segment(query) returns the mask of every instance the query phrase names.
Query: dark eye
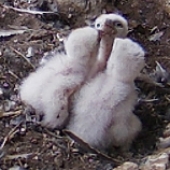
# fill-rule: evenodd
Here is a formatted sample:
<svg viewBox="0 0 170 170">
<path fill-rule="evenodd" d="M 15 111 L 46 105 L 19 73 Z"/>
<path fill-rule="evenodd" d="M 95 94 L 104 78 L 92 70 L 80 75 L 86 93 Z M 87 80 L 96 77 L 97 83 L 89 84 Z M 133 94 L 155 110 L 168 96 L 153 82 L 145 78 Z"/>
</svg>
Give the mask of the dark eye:
<svg viewBox="0 0 170 170">
<path fill-rule="evenodd" d="M 100 25 L 99 23 L 95 26 L 97 26 L 97 28 L 101 26 Z"/>
<path fill-rule="evenodd" d="M 117 27 L 123 28 L 123 27 L 122 23 L 118 22 L 116 22 L 113 24 Z"/>
</svg>

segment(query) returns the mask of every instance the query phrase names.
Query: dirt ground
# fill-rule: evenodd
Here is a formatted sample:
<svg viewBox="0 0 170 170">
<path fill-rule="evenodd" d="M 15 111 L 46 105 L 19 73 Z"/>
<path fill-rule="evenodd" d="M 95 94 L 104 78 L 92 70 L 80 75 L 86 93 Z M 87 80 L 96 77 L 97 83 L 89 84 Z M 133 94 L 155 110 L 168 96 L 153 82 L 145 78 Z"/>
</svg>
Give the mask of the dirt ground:
<svg viewBox="0 0 170 170">
<path fill-rule="evenodd" d="M 126 0 L 102 2 L 93 1 L 97 4 L 92 4 L 91 7 L 83 1 L 84 7 L 80 2 L 80 6 L 73 3 L 68 9 L 68 3 L 60 3 L 59 14 L 43 14 L 32 14 L 17 11 L 9 6 L 19 8 L 25 8 L 30 7 L 39 8 L 39 10 L 52 10 L 56 1 L 47 0 L 46 2 L 41 1 L 13 0 L 0 1 L 0 145 L 0 169 L 5 170 L 16 168 L 34 170 L 73 169 L 77 170 L 81 169 L 94 170 L 112 170 L 116 164 L 110 158 L 118 160 L 120 164 L 126 161 L 132 161 L 138 164 L 142 162 L 143 158 L 152 154 L 158 154 L 163 151 L 156 146 L 161 136 L 170 119 L 170 86 L 169 82 L 165 82 L 165 86 L 161 87 L 141 81 L 136 82 L 139 89 L 141 99 L 135 110 L 135 114 L 137 114 L 141 120 L 143 125 L 143 129 L 138 138 L 136 139 L 129 152 L 123 155 L 118 153 L 112 152 L 108 153 L 109 159 L 98 154 L 82 150 L 66 136 L 62 132 L 45 129 L 35 123 L 31 115 L 27 116 L 25 107 L 18 98 L 18 89 L 21 82 L 27 75 L 37 67 L 44 53 L 52 50 L 59 46 L 59 41 L 57 38 L 57 33 L 85 25 L 85 20 L 92 20 L 102 12 L 118 12 L 128 19 L 130 32 L 128 36 L 140 43 L 146 51 L 146 64 L 145 73 L 149 74 L 154 72 L 157 60 L 168 73 L 170 70 L 170 22 L 169 9 L 165 5 L 165 1 L 145 0 Z M 22 34 L 6 36 L 2 35 L 2 30 L 17 30 L 25 30 Z M 32 56 L 28 56 L 28 49 L 33 49 Z M 167 164 L 166 169 L 170 168 Z M 48 4 L 53 4 L 52 7 Z"/>
</svg>

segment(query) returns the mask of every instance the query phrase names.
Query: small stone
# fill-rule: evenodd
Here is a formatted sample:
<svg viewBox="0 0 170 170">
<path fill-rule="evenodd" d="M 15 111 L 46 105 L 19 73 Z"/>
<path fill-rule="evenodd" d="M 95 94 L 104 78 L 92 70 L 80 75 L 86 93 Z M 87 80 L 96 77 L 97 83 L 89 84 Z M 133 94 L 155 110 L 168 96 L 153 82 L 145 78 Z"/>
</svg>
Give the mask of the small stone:
<svg viewBox="0 0 170 170">
<path fill-rule="evenodd" d="M 54 145 L 53 144 L 52 149 L 54 152 L 58 150 L 58 147 Z"/>
<path fill-rule="evenodd" d="M 144 164 L 142 165 L 141 170 L 154 170 L 152 169 L 159 170 L 166 170 L 167 165 L 168 167 L 169 161 L 169 157 L 167 153 L 163 153 L 159 155 L 153 155 L 148 157 Z"/>
<path fill-rule="evenodd" d="M 16 126 L 17 125 L 23 123 L 21 122 L 25 122 L 25 116 L 26 115 L 22 114 L 18 116 L 10 119 L 10 125 Z M 22 134 L 23 131 L 20 130 Z M 24 127 L 25 131 L 26 131 L 26 130 Z M 23 130 L 23 129 L 22 128 L 22 130 Z"/>
<path fill-rule="evenodd" d="M 8 169 L 11 170 L 24 170 L 26 169 L 19 166 L 15 166 Z"/>
<path fill-rule="evenodd" d="M 115 170 L 139 170 L 139 168 L 137 164 L 132 162 L 127 162 L 123 163 L 121 166 L 117 166 L 119 167 L 112 169 Z"/>
<path fill-rule="evenodd" d="M 3 91 L 1 87 L 0 89 L 0 96 L 2 96 L 3 95 Z"/>
<path fill-rule="evenodd" d="M 14 101 L 6 100 L 5 102 L 4 100 L 3 107 L 5 112 L 7 112 L 13 109 L 16 103 Z"/>
<path fill-rule="evenodd" d="M 29 58 L 33 56 L 34 56 L 35 52 L 33 47 L 29 47 L 27 51 L 27 53 L 26 57 Z"/>
<path fill-rule="evenodd" d="M 26 133 L 26 128 L 22 127 L 20 130 L 20 135 L 25 135 Z"/>
<path fill-rule="evenodd" d="M 32 140 L 31 138 L 31 143 L 34 144 L 38 144 L 38 140 L 34 138 Z"/>
<path fill-rule="evenodd" d="M 165 131 L 163 132 L 163 136 L 166 137 L 170 137 L 170 122 L 166 127 Z"/>
<path fill-rule="evenodd" d="M 17 43 L 19 41 L 16 39 L 15 38 L 14 43 Z"/>
<path fill-rule="evenodd" d="M 3 87 L 5 88 L 9 88 L 10 85 L 9 84 L 5 82 L 4 84 L 3 82 Z"/>
<path fill-rule="evenodd" d="M 36 156 L 32 158 L 35 160 L 38 160 L 39 158 L 40 157 Z"/>
<path fill-rule="evenodd" d="M 55 164 L 58 168 L 62 167 L 64 162 L 63 159 L 62 155 L 58 155 L 54 158 L 54 162 Z"/>
<path fill-rule="evenodd" d="M 159 143 L 158 141 L 157 146 L 160 150 L 160 148 L 166 148 L 170 146 L 170 137 L 166 137 L 168 138 L 159 138 Z"/>
</svg>

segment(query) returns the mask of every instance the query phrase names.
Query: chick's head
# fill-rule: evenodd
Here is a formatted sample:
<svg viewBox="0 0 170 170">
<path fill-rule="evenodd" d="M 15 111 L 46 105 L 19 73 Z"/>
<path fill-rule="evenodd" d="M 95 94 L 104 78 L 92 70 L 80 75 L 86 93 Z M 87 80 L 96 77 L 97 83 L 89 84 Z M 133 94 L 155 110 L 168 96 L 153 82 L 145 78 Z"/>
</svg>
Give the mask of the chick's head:
<svg viewBox="0 0 170 170">
<path fill-rule="evenodd" d="M 126 37 L 126 36 L 128 32 L 128 24 L 126 19 L 120 15 L 116 14 L 103 14 L 101 15 L 96 19 L 95 24 L 95 28 L 98 30 L 102 31 L 104 35 L 105 34 L 113 34 L 113 36 L 118 37 L 122 37 L 122 38 Z"/>
</svg>

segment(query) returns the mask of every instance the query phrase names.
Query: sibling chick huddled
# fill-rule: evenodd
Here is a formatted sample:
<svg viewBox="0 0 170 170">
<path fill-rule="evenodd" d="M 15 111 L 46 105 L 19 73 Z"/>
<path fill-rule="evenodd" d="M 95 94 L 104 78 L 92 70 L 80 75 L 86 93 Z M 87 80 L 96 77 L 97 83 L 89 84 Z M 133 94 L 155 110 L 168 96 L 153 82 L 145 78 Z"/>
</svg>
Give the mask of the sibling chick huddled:
<svg viewBox="0 0 170 170">
<path fill-rule="evenodd" d="M 113 42 L 114 44 L 114 39 L 117 37 L 121 38 L 125 38 L 127 36 L 128 32 L 128 23 L 126 19 L 122 16 L 117 14 L 111 13 L 109 14 L 102 14 L 96 19 L 94 24 L 96 29 L 100 31 L 102 35 L 101 38 L 100 44 L 99 51 L 97 58 L 89 75 L 88 76 L 88 80 L 95 77 L 99 72 L 104 70 L 106 66 L 106 64 L 112 50 Z"/>
<path fill-rule="evenodd" d="M 110 54 L 113 42 L 115 37 L 125 37 L 127 33 L 128 29 L 127 21 L 121 16 L 116 14 L 103 14 L 97 18 L 95 22 L 95 29 L 88 27 L 77 29 L 72 32 L 64 43 L 66 53 L 54 53 L 52 57 L 48 60 L 34 72 L 29 75 L 23 82 L 21 86 L 20 91 L 21 100 L 27 105 L 31 106 L 35 111 L 39 115 L 43 115 L 42 125 L 47 127 L 54 128 L 63 128 L 69 119 L 68 100 L 71 95 L 87 80 L 94 77 L 99 71 L 103 70 L 106 64 L 108 58 Z M 97 32 L 102 32 L 100 38 Z M 101 37 L 100 48 L 99 45 L 99 40 Z"/>
<path fill-rule="evenodd" d="M 35 109 L 36 114 L 41 114 L 45 117 L 43 117 L 42 125 L 47 127 L 54 128 L 63 128 L 67 122 L 69 117 L 68 108 L 68 99 L 85 80 L 92 65 L 93 64 L 98 52 L 99 46 L 100 37 L 99 33 L 96 29 L 89 27 L 83 27 L 85 28 L 80 28 L 73 31 L 72 32 L 65 43 L 66 54 L 62 53 L 58 53 L 52 58 L 44 65 L 40 67 L 34 72 L 29 75 L 23 82 L 20 88 L 20 93 L 21 99 L 25 104 L 30 106 Z"/>
<path fill-rule="evenodd" d="M 134 81 L 144 66 L 144 57 L 145 53 L 141 46 L 137 43 L 127 38 L 123 39 L 115 38 L 111 54 L 106 67 L 105 71 L 99 74 L 93 79 L 86 84 L 75 94 L 72 108 L 72 112 L 71 119 L 67 128 L 76 135 L 92 146 L 101 149 L 106 149 L 112 146 L 120 146 L 123 150 L 128 148 L 141 129 L 141 123 L 138 117 L 132 113 L 135 105 L 137 101 L 137 93 L 135 88 Z"/>
</svg>

